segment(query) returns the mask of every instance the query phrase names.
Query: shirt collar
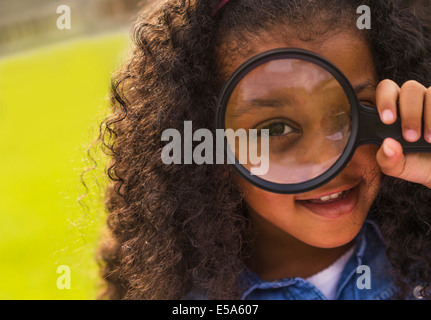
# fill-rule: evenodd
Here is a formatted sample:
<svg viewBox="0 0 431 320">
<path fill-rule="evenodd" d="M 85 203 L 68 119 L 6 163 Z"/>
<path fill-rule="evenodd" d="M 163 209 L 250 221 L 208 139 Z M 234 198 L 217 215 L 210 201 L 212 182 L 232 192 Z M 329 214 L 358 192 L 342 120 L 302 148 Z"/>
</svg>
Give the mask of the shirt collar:
<svg viewBox="0 0 431 320">
<path fill-rule="evenodd" d="M 367 239 L 370 233 L 374 233 L 382 241 L 382 236 L 376 223 L 372 219 L 368 218 L 355 238 L 355 247 L 354 252 L 347 263 L 343 271 L 338 284 L 336 298 L 348 282 L 356 273 L 357 266 L 361 265 L 366 258 L 367 252 Z M 307 284 L 308 283 L 305 279 L 298 277 L 286 278 L 274 281 L 264 281 L 256 274 L 249 269 L 245 267 L 243 273 L 242 282 L 244 290 L 243 291 L 242 299 L 244 299 L 253 291 L 257 289 L 267 289 L 285 287 L 299 283 Z"/>
</svg>

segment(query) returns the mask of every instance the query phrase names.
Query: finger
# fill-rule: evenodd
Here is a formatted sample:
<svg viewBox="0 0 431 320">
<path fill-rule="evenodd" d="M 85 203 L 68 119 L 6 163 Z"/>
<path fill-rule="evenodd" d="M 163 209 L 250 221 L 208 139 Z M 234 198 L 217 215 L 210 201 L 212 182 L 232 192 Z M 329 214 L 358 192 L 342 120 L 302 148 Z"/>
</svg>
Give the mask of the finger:
<svg viewBox="0 0 431 320">
<path fill-rule="evenodd" d="M 424 111 L 424 136 L 425 140 L 429 143 L 431 143 L 431 87 L 429 87 L 426 92 L 425 94 Z"/>
<path fill-rule="evenodd" d="M 395 122 L 397 117 L 397 105 L 396 103 L 398 99 L 400 88 L 393 80 L 385 79 L 378 84 L 376 91 L 376 100 L 377 108 L 379 112 L 382 122 L 386 124 L 391 124 Z"/>
<path fill-rule="evenodd" d="M 387 175 L 399 178 L 402 178 L 405 166 L 406 161 L 401 144 L 395 140 L 391 138 L 386 138 L 383 142 L 376 155 L 377 161 L 383 173 Z"/>
<path fill-rule="evenodd" d="M 417 141 L 421 137 L 422 123 L 422 118 L 424 106 L 424 101 L 426 89 L 422 84 L 412 80 L 413 81 L 408 81 L 401 86 L 399 97 L 399 107 L 403 136 L 406 141 L 413 142 Z"/>
</svg>

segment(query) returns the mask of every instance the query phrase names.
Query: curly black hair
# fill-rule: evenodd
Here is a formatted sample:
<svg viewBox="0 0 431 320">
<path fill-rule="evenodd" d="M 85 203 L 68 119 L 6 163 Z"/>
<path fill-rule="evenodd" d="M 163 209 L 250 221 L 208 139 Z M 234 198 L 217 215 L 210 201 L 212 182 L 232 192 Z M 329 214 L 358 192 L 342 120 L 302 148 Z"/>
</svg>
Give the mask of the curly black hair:
<svg viewBox="0 0 431 320">
<path fill-rule="evenodd" d="M 320 39 L 325 33 L 351 30 L 364 38 L 369 45 L 380 81 L 389 78 L 401 85 L 408 80 L 416 80 L 427 86 L 431 86 L 431 41 L 430 6 L 423 1 L 353 0 L 288 0 L 232 0 L 214 15 L 212 13 L 221 0 L 167 0 L 142 13 L 133 28 L 133 50 L 127 62 L 115 74 L 112 81 L 112 112 L 101 127 L 100 142 L 111 160 L 107 171 L 110 181 L 106 194 L 107 224 L 110 234 L 100 249 L 101 271 L 107 285 L 99 297 L 111 299 L 184 299 L 192 289 L 203 292 L 208 299 L 235 299 L 240 297 L 239 278 L 251 249 L 250 238 L 252 229 L 245 202 L 228 165 L 164 165 L 161 160 L 163 130 L 173 127 L 181 131 L 185 120 L 192 120 L 194 129 L 207 128 L 215 132 L 214 119 L 217 99 L 223 80 L 218 71 L 221 55 L 228 56 L 230 51 L 247 50 L 247 36 L 287 25 L 292 35 L 305 39 Z M 423 186 L 383 175 L 381 188 L 371 210 L 378 220 L 387 248 L 401 299 L 419 282 L 426 288 L 431 283 L 431 190 Z M 361 4 L 371 7 L 372 29 L 358 31 L 356 27 L 357 9 Z"/>
</svg>

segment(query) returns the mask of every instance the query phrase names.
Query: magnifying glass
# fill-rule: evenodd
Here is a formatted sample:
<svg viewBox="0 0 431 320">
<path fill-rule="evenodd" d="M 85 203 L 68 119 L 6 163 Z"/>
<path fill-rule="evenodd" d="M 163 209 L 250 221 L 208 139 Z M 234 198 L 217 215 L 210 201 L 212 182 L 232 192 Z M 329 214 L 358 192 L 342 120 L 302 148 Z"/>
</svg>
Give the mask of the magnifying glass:
<svg viewBox="0 0 431 320">
<path fill-rule="evenodd" d="M 390 137 L 400 142 L 405 152 L 431 152 L 431 145 L 425 141 L 422 134 L 421 139 L 413 143 L 403 140 L 400 116 L 394 124 L 388 125 L 381 122 L 377 109 L 360 103 L 352 86 L 343 73 L 332 62 L 317 54 L 306 50 L 291 48 L 284 48 L 267 51 L 255 56 L 244 63 L 231 75 L 223 88 L 219 98 L 216 119 L 216 128 L 225 130 L 223 145 L 228 161 L 242 177 L 257 187 L 271 192 L 287 194 L 302 193 L 316 188 L 330 181 L 346 167 L 358 146 L 366 144 L 381 144 L 385 138 Z"/>
</svg>

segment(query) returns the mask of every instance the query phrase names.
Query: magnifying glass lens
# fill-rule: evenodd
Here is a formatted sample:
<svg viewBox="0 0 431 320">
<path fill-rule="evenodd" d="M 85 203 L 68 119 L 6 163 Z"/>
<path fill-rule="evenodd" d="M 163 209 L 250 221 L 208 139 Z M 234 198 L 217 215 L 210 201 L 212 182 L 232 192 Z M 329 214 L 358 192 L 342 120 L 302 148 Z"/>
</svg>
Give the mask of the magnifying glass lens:
<svg viewBox="0 0 431 320">
<path fill-rule="evenodd" d="M 232 90 L 225 109 L 225 130 L 228 146 L 238 162 L 252 174 L 270 182 L 281 184 L 296 184 L 312 180 L 330 169 L 342 155 L 348 143 L 351 132 L 352 117 L 349 100 L 342 86 L 330 73 L 318 65 L 306 60 L 285 58 L 268 61 L 249 70 Z"/>
</svg>

